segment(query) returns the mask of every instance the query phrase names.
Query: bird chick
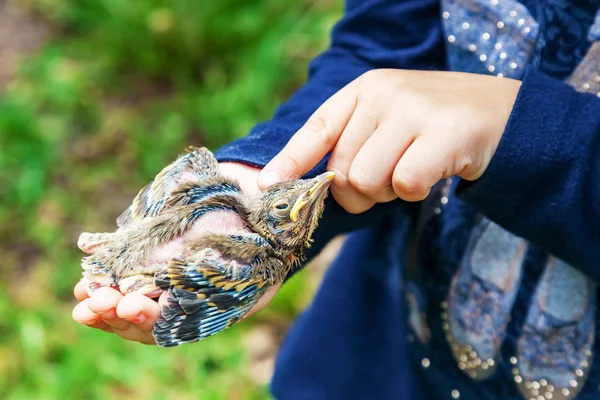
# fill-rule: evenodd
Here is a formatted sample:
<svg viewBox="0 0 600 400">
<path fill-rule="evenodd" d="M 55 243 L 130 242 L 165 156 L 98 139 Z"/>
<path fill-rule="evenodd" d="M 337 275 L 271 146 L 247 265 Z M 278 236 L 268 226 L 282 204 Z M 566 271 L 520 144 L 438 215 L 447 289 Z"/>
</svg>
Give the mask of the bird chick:
<svg viewBox="0 0 600 400">
<path fill-rule="evenodd" d="M 115 233 L 82 234 L 78 243 L 81 249 L 92 254 L 81 261 L 90 293 L 102 286 L 118 287 L 123 293 L 136 291 L 154 297 L 166 290 L 168 294 L 152 333 L 158 344 L 165 347 L 198 341 L 223 330 L 241 319 L 271 286 L 280 284 L 294 267 L 302 261 L 304 252 L 310 245 L 312 235 L 317 226 L 324 207 L 324 201 L 334 173 L 325 173 L 313 179 L 287 181 L 272 186 L 257 196 L 245 195 L 236 182 L 220 174 L 216 160 L 207 149 L 193 149 L 160 172 L 154 181 L 141 190 L 129 209 L 118 219 L 119 228 Z"/>
</svg>

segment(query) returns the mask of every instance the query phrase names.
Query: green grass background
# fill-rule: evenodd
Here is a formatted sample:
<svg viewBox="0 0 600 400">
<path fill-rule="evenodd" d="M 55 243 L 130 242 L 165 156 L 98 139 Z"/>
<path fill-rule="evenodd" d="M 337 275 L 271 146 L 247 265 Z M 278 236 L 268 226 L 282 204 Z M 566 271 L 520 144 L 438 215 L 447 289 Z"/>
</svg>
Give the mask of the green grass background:
<svg viewBox="0 0 600 400">
<path fill-rule="evenodd" d="M 114 231 L 116 218 L 141 187 L 188 145 L 205 145 L 213 149 L 245 133 L 257 122 L 268 118 L 276 106 L 305 80 L 307 62 L 327 46 L 329 30 L 341 12 L 341 0 L 209 0 L 154 0 L 134 1 L 112 0 L 30 0 L 21 4 L 51 25 L 52 35 L 40 50 L 23 61 L 18 74 L 0 95 L 0 399 L 96 399 L 119 398 L 162 399 L 267 399 L 267 389 L 251 379 L 246 333 L 255 325 L 275 320 L 288 323 L 310 299 L 312 289 L 305 275 L 299 274 L 282 291 L 265 313 L 201 343 L 168 350 L 126 342 L 115 336 L 76 325 L 71 319 L 72 288 L 80 276 L 80 253 L 74 244 L 81 231 Z"/>
</svg>

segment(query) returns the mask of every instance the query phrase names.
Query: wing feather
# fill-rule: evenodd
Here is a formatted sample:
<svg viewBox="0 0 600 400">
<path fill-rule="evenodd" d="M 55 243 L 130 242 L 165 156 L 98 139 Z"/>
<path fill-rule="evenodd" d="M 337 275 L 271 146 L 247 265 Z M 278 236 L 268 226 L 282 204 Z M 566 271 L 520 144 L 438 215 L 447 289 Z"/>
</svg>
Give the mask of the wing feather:
<svg viewBox="0 0 600 400">
<path fill-rule="evenodd" d="M 199 341 L 225 329 L 242 319 L 262 295 L 266 289 L 263 283 L 252 278 L 250 266 L 235 266 L 237 270 L 235 279 L 230 271 L 232 267 L 216 257 L 211 257 L 208 251 L 201 259 L 171 260 L 166 276 L 156 279 L 157 285 L 168 292 L 166 303 L 161 309 L 159 318 L 155 324 L 153 334 L 159 346 L 168 347 Z M 240 273 L 239 269 L 247 269 L 247 273 Z"/>
<path fill-rule="evenodd" d="M 141 189 L 128 209 L 116 219 L 119 227 L 123 227 L 147 217 L 159 215 L 167 205 L 170 197 L 184 184 L 189 183 L 201 187 L 204 182 L 212 180 L 221 176 L 219 170 L 218 163 L 211 152 L 205 148 L 189 147 L 188 152 L 166 167 L 157 174 L 154 180 Z"/>
</svg>

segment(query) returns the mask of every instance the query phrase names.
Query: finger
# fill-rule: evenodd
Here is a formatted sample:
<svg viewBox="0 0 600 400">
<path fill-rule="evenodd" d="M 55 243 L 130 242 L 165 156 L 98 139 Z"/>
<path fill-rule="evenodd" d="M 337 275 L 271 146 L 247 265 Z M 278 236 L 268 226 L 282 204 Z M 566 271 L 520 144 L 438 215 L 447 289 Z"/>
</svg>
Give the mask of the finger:
<svg viewBox="0 0 600 400">
<path fill-rule="evenodd" d="M 351 83 L 332 96 L 316 110 L 303 126 L 290 140 L 284 148 L 263 170 L 259 176 L 258 183 L 260 188 L 264 189 L 273 184 L 283 180 L 302 176 L 309 171 L 321 161 L 327 153 L 333 149 L 351 117 L 357 104 L 357 96 L 355 88 L 355 84 Z"/>
<path fill-rule="evenodd" d="M 76 285 L 74 289 L 74 294 L 76 299 L 81 302 L 82 301 L 87 298 L 89 298 L 89 296 L 87 292 L 87 286 L 84 280 L 80 280 Z"/>
<path fill-rule="evenodd" d="M 281 284 L 269 288 L 265 293 L 258 301 L 250 310 L 243 319 L 247 318 L 255 314 L 267 306 L 273 299 L 277 293 L 281 286 Z"/>
<path fill-rule="evenodd" d="M 126 329 L 120 330 L 113 330 L 118 336 L 126 340 L 133 341 L 145 344 L 156 344 L 155 340 L 152 334 L 152 330 L 145 329 L 141 329 L 137 326 L 133 324 L 129 323 Z"/>
<path fill-rule="evenodd" d="M 434 136 L 419 136 L 410 146 L 401 158 L 396 166 L 393 174 L 392 183 L 395 193 L 401 198 L 407 201 L 419 201 L 425 199 L 430 192 L 432 187 L 440 180 L 453 174 L 453 165 L 454 151 L 451 144 Z"/>
<path fill-rule="evenodd" d="M 98 314 L 106 324 L 112 328 L 115 332 L 125 330 L 129 328 L 130 324 L 129 322 L 121 319 L 117 317 L 116 309 L 123 296 L 120 292 L 114 289 L 106 287 L 103 287 L 94 292 L 90 298 L 88 304 L 90 310 Z"/>
<path fill-rule="evenodd" d="M 119 318 L 126 320 L 134 324 L 141 330 L 151 333 L 154 323 L 159 318 L 159 306 L 157 302 L 139 293 L 130 293 L 125 295 L 118 305 L 116 311 Z"/>
<path fill-rule="evenodd" d="M 123 299 L 117 308 L 117 314 L 125 320 L 131 322 L 129 328 L 126 330 L 114 332 L 125 339 L 139 342 L 144 344 L 155 345 L 156 342 L 152 333 L 154 323 L 159 317 L 159 309 L 167 303 L 168 292 L 163 292 L 159 298 L 158 302 L 136 293 L 127 294 Z"/>
<path fill-rule="evenodd" d="M 118 291 L 112 288 L 108 287 L 101 287 L 92 294 L 89 300 L 89 306 L 90 310 L 98 314 L 102 314 L 115 309 L 119 302 L 124 296 Z"/>
<path fill-rule="evenodd" d="M 349 183 L 347 183 L 343 186 L 339 185 L 330 187 L 330 191 L 332 196 L 339 205 L 351 214 L 358 214 L 367 211 L 375 205 L 375 201 L 363 195 L 351 187 Z"/>
<path fill-rule="evenodd" d="M 349 171 L 355 157 L 359 152 L 365 143 L 377 128 L 376 118 L 368 113 L 364 107 L 357 106 L 355 111 L 338 141 L 328 163 L 327 170 L 336 174 L 331 190 L 332 195 L 340 205 L 350 213 L 357 213 L 362 212 L 372 207 L 374 203 L 372 200 L 353 187 L 349 178 Z"/>
<path fill-rule="evenodd" d="M 93 323 L 86 324 L 87 326 L 104 331 L 108 333 L 114 333 L 113 329 L 109 326 L 101 319 L 99 318 L 98 320 Z"/>
<path fill-rule="evenodd" d="M 353 188 L 375 202 L 382 203 L 391 201 L 398 198 L 392 186 L 392 178 L 396 165 L 415 137 L 405 127 L 389 122 L 380 127 L 371 135 L 355 157 L 349 171 L 349 181 Z"/>
<path fill-rule="evenodd" d="M 156 343 L 152 334 L 152 330 L 142 329 L 135 325 L 124 320 L 120 320 L 123 322 L 127 322 L 127 325 L 122 329 L 117 329 L 112 327 L 108 327 L 121 338 L 126 340 L 131 341 L 137 342 L 145 344 L 156 344 Z"/>
<path fill-rule="evenodd" d="M 89 299 L 84 299 L 83 301 L 75 306 L 72 312 L 72 318 L 77 322 L 88 326 L 94 328 L 100 329 L 108 332 L 112 332 L 112 329 L 101 319 L 99 315 L 89 310 L 88 303 Z"/>
<path fill-rule="evenodd" d="M 81 302 L 75 306 L 72 312 L 72 317 L 75 321 L 79 323 L 88 325 L 94 323 L 101 320 L 100 316 L 89 309 L 89 299 L 86 299 Z"/>
</svg>

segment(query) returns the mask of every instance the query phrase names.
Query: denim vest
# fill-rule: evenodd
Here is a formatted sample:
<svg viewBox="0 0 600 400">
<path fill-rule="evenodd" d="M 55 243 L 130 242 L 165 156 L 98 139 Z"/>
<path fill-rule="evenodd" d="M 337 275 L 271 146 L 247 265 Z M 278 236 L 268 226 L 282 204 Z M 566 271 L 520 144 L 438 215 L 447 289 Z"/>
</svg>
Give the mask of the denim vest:
<svg viewBox="0 0 600 400">
<path fill-rule="evenodd" d="M 509 232 L 475 212 L 453 195 L 457 182 L 448 180 L 436 186 L 433 193 L 423 204 L 418 230 L 421 243 L 416 265 L 407 272 L 406 296 L 411 333 L 407 337 L 420 369 L 419 378 L 426 387 L 439 381 L 454 382 L 455 386 L 441 385 L 445 393 L 437 393 L 434 387 L 429 392 L 436 399 L 600 399 L 600 359 L 593 357 L 600 352 L 600 340 L 595 333 L 600 323 L 598 312 L 597 284 L 578 270 Z M 511 0 L 447 0 L 442 2 L 442 16 L 447 44 L 448 70 L 494 75 L 500 78 L 522 78 L 527 65 L 533 65 L 549 75 L 562 79 L 579 90 L 600 95 L 600 14 L 598 1 L 551 0 L 526 7 L 527 2 Z"/>
</svg>

